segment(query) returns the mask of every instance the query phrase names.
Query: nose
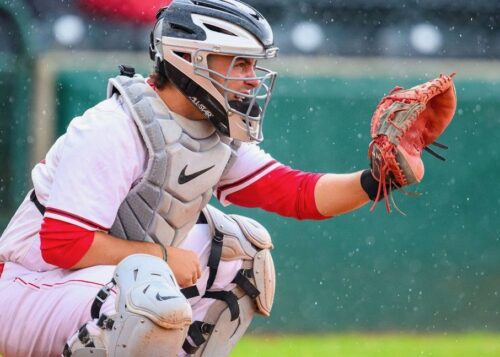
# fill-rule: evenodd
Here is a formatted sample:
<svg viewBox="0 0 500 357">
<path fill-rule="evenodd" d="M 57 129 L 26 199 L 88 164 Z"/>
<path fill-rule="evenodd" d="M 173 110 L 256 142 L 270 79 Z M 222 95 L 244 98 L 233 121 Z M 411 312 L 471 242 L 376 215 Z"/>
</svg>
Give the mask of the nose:
<svg viewBox="0 0 500 357">
<path fill-rule="evenodd" d="M 260 85 L 260 81 L 259 79 L 255 79 L 256 75 L 255 69 L 254 67 L 250 67 L 250 68 L 245 75 L 246 79 L 244 81 L 245 85 L 246 85 L 252 88 L 252 89 L 257 87 Z"/>
</svg>

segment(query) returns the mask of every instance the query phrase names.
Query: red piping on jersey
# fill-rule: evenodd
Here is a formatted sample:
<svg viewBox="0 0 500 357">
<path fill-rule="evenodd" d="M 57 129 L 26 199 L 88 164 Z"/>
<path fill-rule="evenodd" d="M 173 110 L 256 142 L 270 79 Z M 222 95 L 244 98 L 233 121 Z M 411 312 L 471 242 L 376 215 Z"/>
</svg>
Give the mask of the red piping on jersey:
<svg viewBox="0 0 500 357">
<path fill-rule="evenodd" d="M 44 283 L 39 285 L 33 284 L 25 281 L 21 278 L 17 276 L 14 280 L 14 282 L 18 281 L 27 286 L 31 286 L 37 289 L 41 289 L 43 287 L 51 288 L 71 283 L 82 283 L 99 286 L 101 287 L 105 286 L 105 284 L 84 280 L 77 279 L 73 279 L 62 282 L 52 283 L 54 284 L 48 284 Z M 109 290 L 115 294 L 116 294 L 116 290 L 114 289 Z"/>
<path fill-rule="evenodd" d="M 3 272 L 4 267 L 4 263 L 0 263 L 0 278 Z"/>
<path fill-rule="evenodd" d="M 46 207 L 46 212 L 57 214 L 65 217 L 73 219 L 90 226 L 106 232 L 110 229 L 106 228 L 96 223 L 84 218 L 74 214 L 58 209 L 50 207 Z"/>
<path fill-rule="evenodd" d="M 261 173 L 263 171 L 271 166 L 277 162 L 278 161 L 272 160 L 261 167 L 252 173 L 232 183 L 225 185 L 222 186 L 217 189 L 217 198 L 220 199 L 222 191 L 240 185 Z"/>
</svg>

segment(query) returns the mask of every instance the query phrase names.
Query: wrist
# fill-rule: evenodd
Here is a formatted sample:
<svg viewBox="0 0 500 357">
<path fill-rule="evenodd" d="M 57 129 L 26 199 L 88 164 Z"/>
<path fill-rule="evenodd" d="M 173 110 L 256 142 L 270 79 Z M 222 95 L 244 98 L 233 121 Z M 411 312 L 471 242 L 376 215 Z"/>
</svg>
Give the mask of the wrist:
<svg viewBox="0 0 500 357">
<path fill-rule="evenodd" d="M 383 187 L 380 187 L 381 183 L 373 176 L 372 170 L 368 169 L 362 172 L 360 179 L 361 186 L 371 201 L 375 201 L 375 200 L 379 201 L 385 197 L 383 192 L 390 192 L 392 186 L 388 185 L 384 191 Z"/>
</svg>

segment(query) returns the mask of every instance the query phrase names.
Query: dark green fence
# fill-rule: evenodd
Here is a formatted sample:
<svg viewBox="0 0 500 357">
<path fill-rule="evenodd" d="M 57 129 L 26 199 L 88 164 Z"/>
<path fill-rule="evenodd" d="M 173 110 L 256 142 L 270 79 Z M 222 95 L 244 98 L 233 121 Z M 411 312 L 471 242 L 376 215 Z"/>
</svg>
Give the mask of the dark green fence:
<svg viewBox="0 0 500 357">
<path fill-rule="evenodd" d="M 381 203 L 372 214 L 367 206 L 354 213 L 321 222 L 300 222 L 259 211 L 230 207 L 224 210 L 254 217 L 267 226 L 274 237 L 278 289 L 271 319 L 257 319 L 253 329 L 260 331 L 333 331 L 358 330 L 383 331 L 500 330 L 500 190 L 499 186 L 500 84 L 494 80 L 462 79 L 459 72 L 456 78 L 459 103 L 455 119 L 440 141 L 448 145 L 447 161 L 443 163 L 424 154 L 427 172 L 423 182 L 413 189 L 422 193 L 419 198 L 410 198 L 396 192 L 395 202 L 407 215 L 387 214 Z M 281 77 L 265 123 L 266 139 L 262 146 L 283 163 L 305 170 L 324 172 L 348 172 L 366 168 L 370 118 L 379 98 L 396 84 L 408 86 L 424 81 L 424 77 L 400 78 L 293 77 Z M 4 228 L 27 189 L 29 146 L 30 89 L 33 85 L 29 43 L 27 34 L 29 19 L 20 1 L 0 1 L 0 209 L 0 227 Z M 106 80 L 114 71 L 61 70 L 57 75 L 55 88 L 44 88 L 55 92 L 56 134 L 63 134 L 70 119 L 105 97 Z"/>
<path fill-rule="evenodd" d="M 459 101 L 457 116 L 440 141 L 450 145 L 445 164 L 424 154 L 427 172 L 424 182 L 414 189 L 422 193 L 420 198 L 409 198 L 400 194 L 395 195 L 396 203 L 408 216 L 395 213 L 387 215 L 381 204 L 373 214 L 366 207 L 358 212 L 326 222 L 297 222 L 259 214 L 276 236 L 276 258 L 280 274 L 278 300 L 274 318 L 269 327 L 286 329 L 327 330 L 333 329 L 394 330 L 398 329 L 431 331 L 447 329 L 458 330 L 500 330 L 500 231 L 499 216 L 500 190 L 498 186 L 500 121 L 498 117 L 500 89 L 499 83 L 463 81 L 458 77 L 456 82 Z M 276 108 L 266 124 L 268 139 L 266 146 L 278 159 L 307 170 L 330 171 L 351 171 L 365 168 L 370 117 L 379 97 L 393 88 L 394 80 L 314 79 L 299 80 L 284 78 L 281 82 L 274 104 Z M 396 84 L 411 85 L 423 80 L 418 78 Z"/>
<path fill-rule="evenodd" d="M 278 288 L 272 318 L 256 320 L 255 330 L 308 331 L 347 330 L 414 330 L 423 331 L 458 330 L 500 330 L 500 197 L 499 178 L 500 86 L 497 82 L 462 80 L 458 74 L 456 82 L 459 101 L 456 117 L 440 141 L 450 146 L 444 163 L 424 154 L 427 172 L 423 183 L 412 189 L 421 192 L 420 198 L 410 198 L 396 192 L 396 203 L 406 216 L 397 213 L 387 214 L 382 203 L 371 213 L 368 206 L 354 213 L 321 222 L 301 222 L 258 211 L 230 207 L 226 210 L 252 216 L 265 224 L 274 238 Z M 426 78 L 397 79 L 307 78 L 284 77 L 280 79 L 265 125 L 266 139 L 262 146 L 279 160 L 296 168 L 322 172 L 347 172 L 366 168 L 370 118 L 379 98 L 396 84 L 410 87 Z M 58 78 L 58 131 L 62 134 L 70 118 L 81 113 L 104 96 L 107 76 L 113 73 L 79 72 L 61 72 Z"/>
<path fill-rule="evenodd" d="M 30 50 L 27 32 L 27 24 L 31 22 L 25 9 L 19 1 L 0 1 L 0 163 L 1 167 L 0 174 L 0 227 L 4 227 L 13 212 L 22 198 L 26 190 L 27 174 L 27 164 L 29 160 L 28 135 L 27 131 L 30 113 L 30 89 L 32 85 L 31 70 Z"/>
</svg>

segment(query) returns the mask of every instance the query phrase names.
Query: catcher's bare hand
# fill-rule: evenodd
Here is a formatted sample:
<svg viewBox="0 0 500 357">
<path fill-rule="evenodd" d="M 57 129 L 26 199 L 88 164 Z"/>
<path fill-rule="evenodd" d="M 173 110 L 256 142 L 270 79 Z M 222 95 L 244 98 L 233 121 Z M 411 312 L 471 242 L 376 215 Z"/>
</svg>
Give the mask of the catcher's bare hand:
<svg viewBox="0 0 500 357">
<path fill-rule="evenodd" d="M 200 264 L 197 255 L 193 251 L 172 247 L 167 247 L 167 261 L 169 266 L 172 270 L 177 281 L 180 287 L 183 288 L 194 285 L 201 276 Z"/>
</svg>

